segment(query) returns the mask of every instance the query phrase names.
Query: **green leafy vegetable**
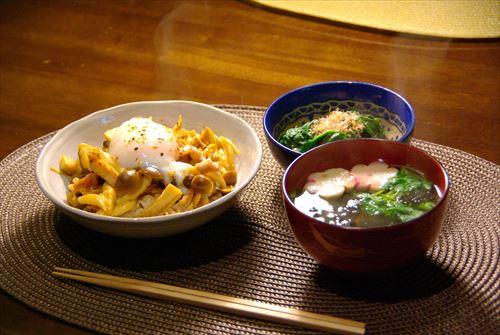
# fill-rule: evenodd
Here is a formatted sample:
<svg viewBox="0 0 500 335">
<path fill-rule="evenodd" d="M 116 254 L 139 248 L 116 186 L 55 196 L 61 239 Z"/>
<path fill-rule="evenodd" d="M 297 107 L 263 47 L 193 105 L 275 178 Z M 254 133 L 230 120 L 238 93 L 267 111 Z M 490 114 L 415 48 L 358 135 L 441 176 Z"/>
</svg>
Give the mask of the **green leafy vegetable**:
<svg viewBox="0 0 500 335">
<path fill-rule="evenodd" d="M 296 128 L 291 128 L 285 131 L 279 136 L 278 141 L 282 144 L 294 150 L 300 151 L 301 147 L 307 142 L 313 139 L 315 135 L 311 128 L 312 121 L 310 121 L 301 126 L 295 127 Z"/>
<path fill-rule="evenodd" d="M 362 205 L 361 205 L 367 214 L 373 216 L 378 215 L 382 215 L 403 222 L 407 221 L 422 215 L 425 211 L 413 207 L 381 194 L 365 194 Z"/>
<path fill-rule="evenodd" d="M 305 142 L 300 148 L 300 152 L 305 152 L 319 144 L 322 144 L 348 138 L 354 137 L 353 134 L 345 132 L 340 132 L 332 130 L 329 130 L 317 136 L 316 136 L 310 140 Z"/>
<path fill-rule="evenodd" d="M 379 118 L 375 117 L 371 115 L 360 115 L 359 120 L 363 123 L 364 129 L 362 133 L 363 138 L 364 137 L 377 138 L 385 138 L 385 136 L 386 132 L 381 123 Z"/>
<path fill-rule="evenodd" d="M 284 145 L 300 152 L 305 152 L 319 144 L 321 144 L 343 139 L 354 137 L 354 134 L 330 130 L 316 136 L 311 129 L 312 122 L 308 122 L 301 126 L 289 129 L 282 133 L 278 139 L 279 142 Z"/>
<path fill-rule="evenodd" d="M 437 200 L 431 191 L 433 184 L 418 173 L 410 169 L 402 167 L 399 172 L 384 185 L 381 190 L 375 193 L 363 193 L 359 195 L 363 200 L 361 206 L 368 215 L 381 215 L 404 222 L 415 218 L 432 209 L 435 205 Z"/>
<path fill-rule="evenodd" d="M 300 126 L 288 129 L 280 134 L 278 138 L 278 142 L 294 150 L 301 152 L 305 152 L 314 147 L 320 144 L 331 142 L 338 140 L 350 138 L 367 137 L 385 138 L 385 131 L 379 118 L 369 115 L 361 115 L 355 111 L 349 111 L 347 112 L 356 114 L 359 118 L 354 122 L 363 124 L 363 129 L 360 134 L 359 130 L 348 130 L 342 131 L 330 129 L 320 134 L 314 132 L 312 128 L 313 122 L 318 122 L 318 120 L 308 122 Z"/>
<path fill-rule="evenodd" d="M 430 190 L 433 186 L 432 182 L 425 179 L 422 175 L 415 171 L 405 167 L 402 167 L 395 176 L 388 181 L 382 188 L 379 192 L 386 193 L 392 193 L 396 196 L 402 196 L 414 191 L 419 190 Z"/>
</svg>

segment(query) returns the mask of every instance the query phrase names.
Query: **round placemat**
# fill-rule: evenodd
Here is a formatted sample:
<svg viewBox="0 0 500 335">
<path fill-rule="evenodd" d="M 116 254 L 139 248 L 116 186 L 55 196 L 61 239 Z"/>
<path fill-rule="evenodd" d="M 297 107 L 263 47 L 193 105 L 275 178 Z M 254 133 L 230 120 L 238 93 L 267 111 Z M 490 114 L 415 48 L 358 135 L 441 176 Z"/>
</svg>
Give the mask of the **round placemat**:
<svg viewBox="0 0 500 335">
<path fill-rule="evenodd" d="M 337 0 L 333 1 L 315 0 L 242 0 L 248 3 L 260 7 L 304 18 L 334 22 L 400 33 L 446 38 L 473 39 L 496 38 L 500 37 L 500 2 L 496 0 L 469 1 L 465 0 L 444 1 L 426 0 L 407 0 L 403 1 L 385 0 L 370 1 L 362 0 Z"/>
<path fill-rule="evenodd" d="M 34 163 L 39 152 L 53 134 L 49 134 L 25 145 L 0 162 L 0 286 L 7 292 L 29 306 L 52 316 L 95 331 L 116 334 L 314 334 L 318 332 L 147 298 L 54 278 L 51 274 L 53 267 L 58 266 L 144 279 L 233 296 L 366 322 L 368 334 L 494 334 L 498 329 L 498 248 L 500 188 L 500 166 L 458 150 L 418 140 L 412 142 L 444 163 L 452 179 L 451 198 L 444 229 L 437 242 L 424 260 L 387 278 L 358 283 L 339 278 L 307 256 L 294 240 L 283 212 L 280 194 L 280 180 L 283 172 L 265 144 L 261 169 L 238 203 L 217 219 L 188 233 L 171 237 L 147 240 L 135 240 L 107 236 L 82 227 L 63 215 L 43 196 L 34 179 Z M 241 117 L 255 128 L 264 144 L 261 121 L 264 109 L 259 107 L 222 105 L 220 107 Z"/>
</svg>

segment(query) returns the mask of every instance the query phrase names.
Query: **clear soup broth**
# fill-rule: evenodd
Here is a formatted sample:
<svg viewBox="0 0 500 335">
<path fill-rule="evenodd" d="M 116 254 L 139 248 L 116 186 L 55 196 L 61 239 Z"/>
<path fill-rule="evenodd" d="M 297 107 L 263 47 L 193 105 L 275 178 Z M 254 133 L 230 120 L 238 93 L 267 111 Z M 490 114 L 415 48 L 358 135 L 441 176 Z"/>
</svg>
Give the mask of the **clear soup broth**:
<svg viewBox="0 0 500 335">
<path fill-rule="evenodd" d="M 340 169 L 331 169 L 311 174 L 303 189 L 297 190 L 290 195 L 296 207 L 304 213 L 320 221 L 330 224 L 349 227 L 362 227 L 367 228 L 389 226 L 405 222 L 420 216 L 434 207 L 441 197 L 438 188 L 423 176 L 420 172 L 408 167 L 389 166 L 381 161 L 363 165 L 357 165 L 350 170 Z"/>
</svg>

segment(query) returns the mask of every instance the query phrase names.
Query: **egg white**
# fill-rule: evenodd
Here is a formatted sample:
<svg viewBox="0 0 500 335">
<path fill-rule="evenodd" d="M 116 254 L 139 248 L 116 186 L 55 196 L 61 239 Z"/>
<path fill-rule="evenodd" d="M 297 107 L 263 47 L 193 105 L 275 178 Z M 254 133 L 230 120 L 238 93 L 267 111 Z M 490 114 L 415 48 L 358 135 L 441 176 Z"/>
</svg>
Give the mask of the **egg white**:
<svg viewBox="0 0 500 335">
<path fill-rule="evenodd" d="M 135 117 L 123 123 L 118 127 L 106 131 L 105 137 L 109 142 L 108 152 L 117 162 L 121 166 L 126 169 L 136 169 L 148 167 L 156 167 L 163 175 L 166 183 L 172 182 L 172 177 L 177 181 L 181 180 L 183 173 L 191 165 L 175 161 L 178 157 L 177 151 L 178 145 L 175 137 L 171 129 L 165 126 L 155 122 L 151 118 Z"/>
</svg>

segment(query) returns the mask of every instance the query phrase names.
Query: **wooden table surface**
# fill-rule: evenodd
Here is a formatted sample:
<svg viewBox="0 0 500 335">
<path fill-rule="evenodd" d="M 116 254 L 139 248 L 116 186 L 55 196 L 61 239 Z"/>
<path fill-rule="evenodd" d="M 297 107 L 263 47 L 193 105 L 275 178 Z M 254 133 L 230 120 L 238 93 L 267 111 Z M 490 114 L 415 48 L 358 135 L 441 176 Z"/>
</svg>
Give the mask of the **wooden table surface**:
<svg viewBox="0 0 500 335">
<path fill-rule="evenodd" d="M 20 146 L 95 111 L 126 102 L 146 100 L 188 99 L 202 102 L 267 106 L 277 97 L 290 89 L 316 82 L 332 80 L 348 80 L 372 82 L 392 89 L 407 97 L 416 110 L 417 123 L 414 137 L 460 149 L 500 164 L 500 95 L 500 44 L 498 40 L 466 41 L 432 39 L 385 33 L 312 21 L 270 12 L 237 1 L 39 1 L 2 1 L 0 5 L 0 159 Z M 33 311 L 2 292 L 0 296 L 0 333 L 15 334 L 84 334 L 88 332 Z"/>
</svg>

